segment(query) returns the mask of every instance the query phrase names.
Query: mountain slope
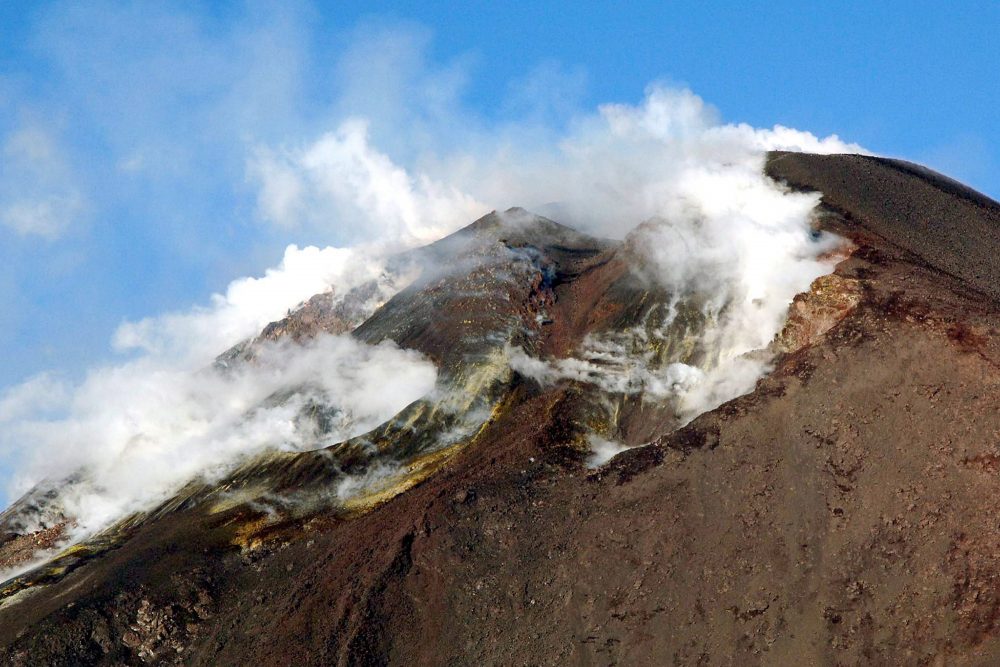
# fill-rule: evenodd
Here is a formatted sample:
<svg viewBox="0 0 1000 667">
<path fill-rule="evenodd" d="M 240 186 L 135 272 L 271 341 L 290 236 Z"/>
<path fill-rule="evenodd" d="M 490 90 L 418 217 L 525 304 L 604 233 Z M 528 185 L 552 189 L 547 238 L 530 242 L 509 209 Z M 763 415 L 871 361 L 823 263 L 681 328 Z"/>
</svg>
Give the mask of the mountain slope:
<svg viewBox="0 0 1000 667">
<path fill-rule="evenodd" d="M 1000 659 L 1000 447 L 1000 320 L 994 276 L 1000 271 L 996 203 L 915 166 L 866 157 L 775 154 L 767 174 L 792 186 L 824 193 L 817 224 L 852 240 L 855 250 L 795 302 L 773 371 L 754 390 L 682 426 L 674 406 L 620 396 L 609 406 L 587 383 L 538 384 L 495 360 L 514 344 L 534 355 L 566 356 L 590 335 L 652 325 L 643 316 L 670 299 L 629 270 L 629 247 L 590 238 L 517 210 L 486 218 L 426 252 L 481 256 L 473 265 L 454 264 L 400 292 L 353 332 L 365 341 L 393 340 L 431 356 L 461 400 L 446 416 L 420 404 L 364 438 L 400 469 L 371 494 L 331 505 L 305 502 L 259 510 L 265 492 L 320 493 L 351 472 L 371 469 L 372 449 L 349 441 L 324 452 L 269 456 L 246 466 L 217 487 L 193 488 L 158 510 L 123 525 L 79 552 L 8 585 L 0 611 L 0 655 L 6 664 L 155 663 L 216 664 L 887 664 L 989 664 Z M 630 444 L 653 443 L 623 453 L 597 471 L 584 467 L 587 434 L 597 429 Z M 458 421 L 469 427 L 451 443 L 413 435 L 451 432 Z"/>
</svg>

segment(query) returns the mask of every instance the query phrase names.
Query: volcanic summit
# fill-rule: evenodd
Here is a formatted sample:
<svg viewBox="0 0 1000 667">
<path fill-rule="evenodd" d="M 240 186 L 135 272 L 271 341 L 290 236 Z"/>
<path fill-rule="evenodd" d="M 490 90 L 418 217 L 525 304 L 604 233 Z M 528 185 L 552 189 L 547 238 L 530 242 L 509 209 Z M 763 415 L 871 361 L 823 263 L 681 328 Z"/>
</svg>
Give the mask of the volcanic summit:
<svg viewBox="0 0 1000 667">
<path fill-rule="evenodd" d="M 735 349 L 725 324 L 766 332 L 767 304 L 713 291 L 714 270 L 697 274 L 707 281 L 671 289 L 650 276 L 651 259 L 671 221 L 647 220 L 621 241 L 598 238 L 521 209 L 493 212 L 438 242 L 393 256 L 381 278 L 345 291 L 320 293 L 217 358 L 204 373 L 224 383 L 272 368 L 291 350 L 335 345 L 345 357 L 381 354 L 410 363 L 414 386 L 434 386 L 376 425 L 361 421 L 310 374 L 245 410 L 285 410 L 287 426 L 310 446 L 259 452 L 218 475 L 194 477 L 153 506 L 139 506 L 84 535 L 73 498 L 99 483 L 85 472 L 39 485 L 0 515 L 0 566 L 10 577 L 0 587 L 0 661 L 10 665 L 145 664 L 517 665 L 522 664 L 997 664 L 1000 652 L 1000 204 L 919 165 L 878 157 L 775 152 L 767 155 L 766 176 L 788 192 L 822 195 L 811 219 L 819 270 L 781 311 L 777 334 L 752 349 Z"/>
</svg>

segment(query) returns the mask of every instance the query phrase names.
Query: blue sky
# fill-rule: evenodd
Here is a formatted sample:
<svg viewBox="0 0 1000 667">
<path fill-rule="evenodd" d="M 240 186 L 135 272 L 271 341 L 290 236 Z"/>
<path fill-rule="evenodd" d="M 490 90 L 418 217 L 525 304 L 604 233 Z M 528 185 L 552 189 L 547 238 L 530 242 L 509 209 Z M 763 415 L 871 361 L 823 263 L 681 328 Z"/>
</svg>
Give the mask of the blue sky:
<svg viewBox="0 0 1000 667">
<path fill-rule="evenodd" d="M 278 262 L 286 243 L 338 244 L 347 240 L 336 226 L 289 229 L 263 223 L 256 210 L 257 187 L 247 171 L 248 160 L 259 148 L 309 142 L 351 114 L 368 117 L 373 140 L 402 165 L 441 141 L 461 142 L 466 127 L 490 127 L 529 117 L 536 126 L 558 127 L 602 102 L 637 102 L 652 80 L 688 87 L 719 109 L 723 119 L 767 127 L 778 123 L 824 135 L 834 133 L 877 152 L 925 162 L 996 197 L 1000 194 L 1000 82 L 995 37 L 1000 11 L 997 3 L 899 3 L 837 2 L 803 8 L 802 3 L 631 2 L 626 9 L 602 3 L 358 2 L 316 4 L 238 3 L 47 3 L 8 1 L 0 5 L 0 207 L 28 200 L 45 206 L 14 209 L 0 226 L 0 344 L 0 388 L 51 368 L 72 375 L 115 355 L 108 343 L 120 323 L 202 303 L 238 276 L 253 275 Z"/>
</svg>

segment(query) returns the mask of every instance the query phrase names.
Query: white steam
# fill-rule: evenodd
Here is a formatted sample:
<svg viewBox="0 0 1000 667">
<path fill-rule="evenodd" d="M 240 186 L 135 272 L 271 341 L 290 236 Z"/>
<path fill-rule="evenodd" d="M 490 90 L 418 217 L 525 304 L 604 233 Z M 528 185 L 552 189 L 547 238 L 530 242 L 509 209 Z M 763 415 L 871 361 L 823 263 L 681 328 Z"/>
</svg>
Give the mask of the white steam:
<svg viewBox="0 0 1000 667">
<path fill-rule="evenodd" d="M 367 122 L 347 119 L 306 145 L 257 146 L 247 160 L 247 177 L 257 188 L 257 214 L 284 229 L 323 228 L 350 247 L 288 247 L 281 265 L 261 277 L 236 280 L 208 306 L 124 324 L 115 335 L 115 347 L 138 355 L 132 360 L 92 371 L 82 383 L 68 387 L 43 376 L 0 397 L 0 443 L 23 458 L 11 491 L 19 493 L 44 479 L 59 480 L 83 470 L 82 482 L 65 487 L 62 501 L 86 534 L 131 511 L 149 508 L 194 477 L 218 477 L 248 456 L 270 449 L 308 449 L 367 430 L 431 390 L 437 373 L 427 361 L 389 345 L 370 348 L 344 337 L 326 337 L 305 348 L 267 348 L 257 365 L 226 374 L 204 369 L 212 358 L 314 294 L 330 289 L 341 297 L 354 287 L 376 280 L 384 299 L 400 286 L 385 275 L 387 252 L 434 240 L 490 210 L 516 205 L 542 210 L 558 220 L 599 235 L 623 238 L 643 220 L 659 220 L 632 234 L 630 242 L 648 258 L 649 275 L 679 299 L 696 298 L 709 322 L 699 344 L 707 351 L 702 363 L 653 366 L 638 345 L 592 338 L 574 359 L 543 361 L 512 353 L 514 368 L 547 382 L 567 377 L 597 384 L 609 391 L 679 397 L 682 412 L 689 416 L 750 389 L 767 367 L 745 353 L 765 347 L 781 326 L 789 300 L 830 267 L 817 259 L 828 241 L 811 236 L 808 222 L 816 197 L 787 192 L 762 175 L 764 150 L 779 148 L 822 152 L 859 151 L 858 147 L 780 127 L 769 130 L 719 123 L 716 113 L 691 91 L 653 87 L 639 106 L 604 105 L 597 113 L 574 119 L 568 132 L 555 134 L 536 127 L 448 127 L 467 144 L 457 147 L 401 146 L 388 148 L 417 156 L 404 166 L 373 146 Z M 322 437 L 295 417 L 309 399 L 341 410 L 335 429 Z M 275 394 L 291 396 L 283 401 L 268 401 Z"/>
<path fill-rule="evenodd" d="M 690 91 L 651 86 L 640 105 L 607 104 L 595 114 L 577 118 L 568 133 L 521 143 L 514 137 L 503 135 L 492 144 L 483 138 L 473 154 L 458 151 L 425 160 L 422 166 L 436 181 L 452 183 L 478 200 L 500 209 L 515 205 L 546 214 L 557 220 L 603 237 L 621 238 L 642 221 L 659 216 L 671 221 L 703 215 L 724 226 L 736 214 L 746 214 L 754 223 L 763 222 L 779 230 L 791 215 L 799 221 L 815 200 L 807 196 L 781 197 L 782 192 L 761 174 L 766 150 L 791 150 L 823 153 L 864 152 L 859 146 L 840 141 L 835 135 L 821 140 L 808 133 L 777 126 L 766 131 L 745 125 L 720 124 L 717 111 Z M 713 239 L 716 244 L 726 244 L 725 236 Z M 682 254 L 671 261 L 685 261 Z"/>
<path fill-rule="evenodd" d="M 821 256 L 837 244 L 837 239 L 810 231 L 811 213 L 820 196 L 790 192 L 763 174 L 765 151 L 775 149 L 820 152 L 862 152 L 859 147 L 781 127 L 761 131 L 745 125 L 719 125 L 715 113 L 691 92 L 652 88 L 641 106 L 606 105 L 549 155 L 542 170 L 518 174 L 503 185 L 556 199 L 555 211 L 597 233 L 620 237 L 629 231 L 626 242 L 647 277 L 671 294 L 670 311 L 655 330 L 637 329 L 610 335 L 588 337 L 571 358 L 544 360 L 529 358 L 521 349 L 510 350 L 512 368 L 547 385 L 564 379 L 590 384 L 607 393 L 638 394 L 652 400 L 671 400 L 681 424 L 751 389 L 769 368 L 770 356 L 764 351 L 783 326 L 792 299 L 833 266 Z M 685 358 L 658 359 L 654 350 L 670 335 L 687 337 Z M 699 324 L 671 332 L 679 303 L 698 307 Z M 609 450 L 602 444 L 594 455 Z M 648 222 L 629 232 L 638 221 Z"/>
<path fill-rule="evenodd" d="M 379 283 L 381 293 L 390 293 L 395 287 L 391 276 L 386 275 L 383 253 L 376 249 L 298 247 L 293 244 L 286 249 L 281 264 L 276 268 L 267 270 L 261 278 L 249 277 L 232 281 L 224 294 L 213 295 L 211 306 L 195 308 L 186 313 L 171 313 L 135 322 L 126 322 L 115 332 L 114 345 L 119 350 L 139 350 L 157 358 L 166 358 L 195 367 L 208 363 L 213 357 L 240 340 L 257 334 L 266 324 L 284 317 L 290 308 L 316 294 L 333 288 L 339 296 L 370 281 Z"/>
<path fill-rule="evenodd" d="M 591 434 L 588 438 L 591 453 L 586 462 L 587 466 L 591 468 L 598 468 L 606 463 L 618 454 L 631 448 L 630 446 L 620 442 L 606 439 L 596 435 Z"/>
<path fill-rule="evenodd" d="M 216 479 L 248 457 L 266 450 L 303 450 L 327 446 L 370 430 L 434 388 L 437 369 L 414 352 L 401 350 L 390 343 L 370 347 L 347 336 L 322 336 L 304 347 L 285 345 L 264 346 L 253 364 L 240 365 L 226 373 L 211 367 L 195 373 L 157 364 L 148 358 L 93 372 L 74 392 L 65 417 L 51 419 L 22 419 L 12 426 L 20 441 L 34 445 L 17 484 L 25 491 L 42 478 L 61 480 L 72 474 L 80 480 L 63 488 L 60 500 L 66 514 L 77 519 L 79 535 L 88 535 L 131 512 L 151 507 L 194 478 Z M 304 406 L 317 405 L 328 412 L 324 430 L 301 416 Z"/>
<path fill-rule="evenodd" d="M 258 201 L 259 213 L 266 220 L 288 228 L 334 222 L 340 237 L 355 241 L 375 238 L 430 243 L 487 212 L 489 208 L 452 186 L 443 184 L 422 173 L 413 177 L 369 144 L 368 123 L 358 118 L 343 122 L 336 131 L 325 134 L 312 145 L 302 149 L 259 149 L 247 167 L 250 178 L 261 183 Z M 335 210 L 336 218 L 326 217 Z"/>
</svg>

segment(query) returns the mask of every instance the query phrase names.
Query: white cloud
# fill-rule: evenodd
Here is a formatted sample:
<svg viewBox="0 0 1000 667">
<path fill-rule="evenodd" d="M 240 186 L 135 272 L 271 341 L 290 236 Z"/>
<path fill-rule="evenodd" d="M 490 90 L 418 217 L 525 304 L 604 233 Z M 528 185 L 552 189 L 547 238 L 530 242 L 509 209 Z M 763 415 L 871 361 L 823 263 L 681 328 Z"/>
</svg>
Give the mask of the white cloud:
<svg viewBox="0 0 1000 667">
<path fill-rule="evenodd" d="M 58 239 L 78 219 L 84 208 L 84 200 L 74 183 L 73 176 L 52 135 L 38 126 L 26 125 L 8 134 L 4 141 L 2 159 L 0 163 L 0 223 L 20 236 L 35 236 L 50 240 Z"/>
<path fill-rule="evenodd" d="M 80 198 L 74 194 L 66 196 L 52 196 L 42 199 L 17 199 L 0 203 L 0 223 L 22 236 L 37 236 L 52 240 L 61 236 L 66 229 L 70 227 L 82 207 Z"/>
</svg>

